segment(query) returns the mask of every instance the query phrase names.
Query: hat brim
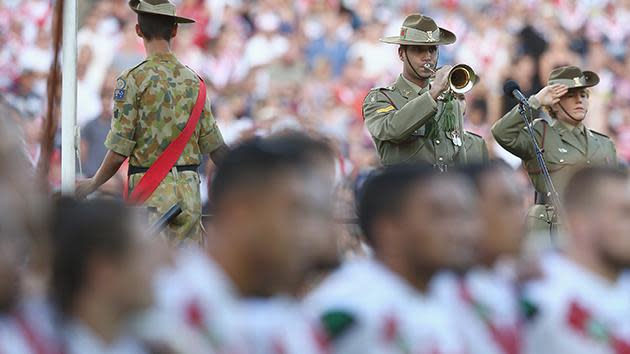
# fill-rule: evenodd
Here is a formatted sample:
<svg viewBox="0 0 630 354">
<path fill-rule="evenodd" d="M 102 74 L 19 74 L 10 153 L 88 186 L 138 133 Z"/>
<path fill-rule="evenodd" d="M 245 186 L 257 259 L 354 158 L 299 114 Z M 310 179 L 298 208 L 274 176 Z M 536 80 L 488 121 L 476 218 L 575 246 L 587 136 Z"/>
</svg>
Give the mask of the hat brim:
<svg viewBox="0 0 630 354">
<path fill-rule="evenodd" d="M 179 16 L 174 16 L 162 14 L 151 12 L 140 10 L 133 8 L 131 9 L 138 14 L 149 14 L 170 17 L 174 18 L 176 23 L 193 23 L 197 22 L 193 19 Z"/>
<path fill-rule="evenodd" d="M 380 41 L 384 43 L 391 44 L 419 46 L 447 45 L 452 44 L 456 41 L 456 35 L 452 32 L 440 27 L 440 40 L 433 42 L 421 42 L 417 41 L 403 40 L 398 36 L 392 36 L 381 38 Z"/>
<path fill-rule="evenodd" d="M 585 84 L 577 84 L 573 82 L 568 83 L 564 81 L 554 80 L 549 80 L 548 85 L 558 84 L 562 84 L 566 85 L 569 89 L 586 88 L 592 87 L 597 85 L 600 81 L 599 76 L 595 72 L 589 71 L 583 71 L 584 78 Z"/>
</svg>

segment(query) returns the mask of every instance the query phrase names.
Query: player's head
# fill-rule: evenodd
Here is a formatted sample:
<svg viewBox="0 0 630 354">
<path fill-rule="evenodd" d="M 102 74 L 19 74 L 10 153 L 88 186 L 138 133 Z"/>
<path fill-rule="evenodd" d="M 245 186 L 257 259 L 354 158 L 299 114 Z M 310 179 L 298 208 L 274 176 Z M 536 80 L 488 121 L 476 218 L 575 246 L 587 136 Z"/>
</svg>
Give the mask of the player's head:
<svg viewBox="0 0 630 354">
<path fill-rule="evenodd" d="M 596 167 L 581 170 L 575 173 L 568 183 L 563 195 L 563 200 L 565 207 L 569 238 L 567 246 L 569 254 L 581 258 L 585 256 L 603 263 L 607 266 L 621 270 L 630 266 L 630 213 L 630 188 L 627 171 L 621 169 L 606 167 Z"/>
<path fill-rule="evenodd" d="M 475 259 L 474 245 L 479 238 L 479 223 L 476 219 L 474 192 L 469 181 L 458 174 L 441 174 L 430 166 L 413 165 L 388 167 L 374 174 L 365 182 L 359 197 L 359 217 L 360 225 L 377 256 L 386 261 L 405 262 L 408 267 L 424 273 L 437 271 L 443 268 L 460 269 L 469 266 Z"/>
<path fill-rule="evenodd" d="M 471 178 L 478 192 L 478 208 L 484 227 L 484 231 L 479 250 L 481 254 L 480 260 L 490 265 L 503 256 L 515 256 L 520 252 L 522 240 L 525 234 L 525 219 L 526 214 L 523 195 L 523 189 L 520 182 L 519 174 L 506 163 L 499 160 L 495 160 L 488 163 L 470 165 L 463 168 L 463 172 Z"/>
<path fill-rule="evenodd" d="M 216 232 L 210 235 L 210 243 L 214 242 L 227 252 L 216 251 L 215 255 L 223 266 L 236 263 L 248 271 L 230 274 L 245 295 L 268 296 L 280 292 L 293 293 L 300 284 L 302 278 L 314 261 L 319 258 L 319 239 L 328 240 L 332 238 L 331 216 L 333 187 L 329 178 L 320 170 L 324 165 L 318 162 L 326 150 L 320 143 L 305 136 L 288 135 L 247 141 L 234 148 L 219 165 L 211 186 L 211 202 L 215 216 L 211 225 Z"/>
<path fill-rule="evenodd" d="M 52 231 L 53 247 L 51 290 L 53 300 L 62 312 L 71 316 L 80 311 L 80 305 L 85 301 L 95 301 L 107 311 L 114 311 L 117 316 L 129 315 L 150 305 L 152 300 L 151 281 L 154 270 L 158 265 L 153 245 L 144 238 L 136 214 L 132 210 L 113 200 L 95 200 L 80 202 L 69 199 L 61 199 L 53 214 Z"/>
</svg>

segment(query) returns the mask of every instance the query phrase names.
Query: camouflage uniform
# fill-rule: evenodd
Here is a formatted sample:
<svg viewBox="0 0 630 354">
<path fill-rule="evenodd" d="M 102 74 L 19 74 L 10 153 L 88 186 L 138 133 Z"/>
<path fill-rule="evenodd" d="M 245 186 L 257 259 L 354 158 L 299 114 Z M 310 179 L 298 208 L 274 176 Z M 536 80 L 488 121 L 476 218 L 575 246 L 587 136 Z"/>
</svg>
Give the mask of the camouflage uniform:
<svg viewBox="0 0 630 354">
<path fill-rule="evenodd" d="M 128 156 L 130 166 L 149 168 L 167 147 L 180 133 L 186 125 L 198 94 L 199 80 L 195 73 L 180 63 L 172 53 L 151 55 L 143 62 L 135 67 L 123 72 L 118 79 L 114 97 L 114 107 L 111 128 L 104 144 L 107 148 L 121 155 Z M 201 243 L 203 239 L 201 224 L 200 178 L 195 171 L 172 171 L 165 178 L 149 199 L 145 202 L 145 206 L 156 209 L 155 218 L 163 214 L 174 204 L 179 203 L 183 211 L 169 226 L 166 232 L 169 238 L 178 243 L 189 240 Z M 223 138 L 211 113 L 209 100 L 206 100 L 202 116 L 195 131 L 177 162 L 176 166 L 199 165 L 202 161 L 202 154 L 209 154 L 223 144 Z M 130 175 L 129 182 L 129 193 L 137 185 L 144 173 Z"/>
</svg>

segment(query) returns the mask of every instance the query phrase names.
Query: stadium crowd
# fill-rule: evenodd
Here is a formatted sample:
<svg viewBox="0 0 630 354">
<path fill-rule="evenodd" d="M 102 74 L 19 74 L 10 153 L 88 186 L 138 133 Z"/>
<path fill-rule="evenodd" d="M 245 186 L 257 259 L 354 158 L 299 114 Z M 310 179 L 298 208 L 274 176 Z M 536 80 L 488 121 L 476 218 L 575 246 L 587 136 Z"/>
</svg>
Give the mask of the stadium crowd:
<svg viewBox="0 0 630 354">
<path fill-rule="evenodd" d="M 444 47 L 440 53 L 440 63 L 467 63 L 481 76 L 481 83 L 468 95 L 467 129 L 483 136 L 488 142 L 491 155 L 506 159 L 515 167 L 520 162 L 493 142 L 488 128 L 515 103 L 502 95 L 501 86 L 506 78 L 516 79 L 527 95 L 538 91 L 552 68 L 570 63 L 599 73 L 602 82 L 592 91 L 588 126 L 614 138 L 621 161 L 630 160 L 630 72 L 626 53 L 630 34 L 630 1 L 541 1 L 426 1 L 419 5 L 416 1 L 305 1 L 280 0 L 246 1 L 235 0 L 213 1 L 187 0 L 177 2 L 182 15 L 197 19 L 197 25 L 181 27 L 174 49 L 179 58 L 206 78 L 214 112 L 227 143 L 292 127 L 323 134 L 334 141 L 340 158 L 339 176 L 351 181 L 378 164 L 372 143 L 362 123 L 361 102 L 371 87 L 392 83 L 402 67 L 393 48 L 377 41 L 383 36 L 397 33 L 399 24 L 407 13 L 423 12 L 459 36 L 456 45 Z M 82 129 L 82 168 L 86 177 L 94 174 L 105 152 L 102 142 L 109 126 L 111 99 L 117 74 L 144 59 L 142 44 L 133 29 L 135 19 L 123 0 L 88 2 L 80 18 L 78 76 L 78 121 Z M 2 1 L 0 5 L 0 59 L 2 106 L 24 129 L 30 158 L 36 162 L 39 155 L 38 136 L 44 111 L 46 79 L 51 64 L 51 1 L 47 0 Z M 121 193 L 122 175 L 109 191 Z M 58 167 L 50 182 L 59 184 Z M 57 156 L 52 166 L 60 164 Z"/>
</svg>

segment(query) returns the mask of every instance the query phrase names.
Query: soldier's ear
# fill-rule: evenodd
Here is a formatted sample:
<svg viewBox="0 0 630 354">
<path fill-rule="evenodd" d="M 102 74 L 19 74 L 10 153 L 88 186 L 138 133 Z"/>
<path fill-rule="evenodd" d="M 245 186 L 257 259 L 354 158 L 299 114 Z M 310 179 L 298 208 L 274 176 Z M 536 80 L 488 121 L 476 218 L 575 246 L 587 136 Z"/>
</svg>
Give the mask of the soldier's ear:
<svg viewBox="0 0 630 354">
<path fill-rule="evenodd" d="M 178 25 L 179 24 L 175 23 L 172 29 L 171 36 L 171 38 L 177 37 L 176 36 L 178 32 Z"/>
<path fill-rule="evenodd" d="M 135 27 L 136 33 L 140 38 L 144 38 L 144 37 L 139 24 L 136 24 Z"/>
<path fill-rule="evenodd" d="M 404 50 L 403 46 L 399 46 L 398 48 L 398 52 L 399 58 L 401 61 L 404 61 Z"/>
</svg>

